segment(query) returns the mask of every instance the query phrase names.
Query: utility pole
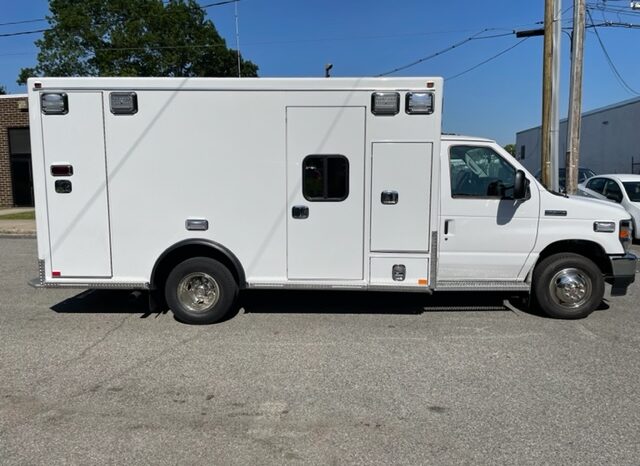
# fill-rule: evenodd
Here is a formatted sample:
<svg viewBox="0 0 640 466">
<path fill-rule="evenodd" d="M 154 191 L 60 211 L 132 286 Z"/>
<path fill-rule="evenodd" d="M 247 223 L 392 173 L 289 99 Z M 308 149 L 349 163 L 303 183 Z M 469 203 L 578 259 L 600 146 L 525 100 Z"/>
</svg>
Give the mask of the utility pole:
<svg viewBox="0 0 640 466">
<path fill-rule="evenodd" d="M 558 120 L 557 102 L 554 106 L 554 101 L 559 100 L 558 77 L 560 46 L 560 34 L 554 34 L 560 25 L 560 0 L 545 0 L 544 46 L 543 59 L 543 91 L 542 124 L 541 165 L 542 182 L 545 187 L 557 190 L 557 180 L 558 176 L 557 155 L 558 147 L 557 140 L 558 130 L 557 126 Z M 555 148 L 555 157 L 553 154 Z"/>
<path fill-rule="evenodd" d="M 551 176 L 551 186 L 554 191 L 559 191 L 559 169 L 560 147 L 560 75 L 562 24 L 562 0 L 555 0 L 554 9 L 553 38 L 552 70 L 551 111 Z"/>
<path fill-rule="evenodd" d="M 567 147 L 565 167 L 566 167 L 566 190 L 567 194 L 573 194 L 577 193 L 581 123 L 582 93 L 583 67 L 584 38 L 585 26 L 585 0 L 574 0 L 574 25 L 572 39 L 572 51 L 569 107 L 567 141 Z"/>
<path fill-rule="evenodd" d="M 236 38 L 237 60 L 237 65 L 238 77 L 241 77 L 241 63 L 240 42 L 239 29 L 238 6 L 238 0 L 236 0 L 234 3 L 235 28 Z"/>
</svg>

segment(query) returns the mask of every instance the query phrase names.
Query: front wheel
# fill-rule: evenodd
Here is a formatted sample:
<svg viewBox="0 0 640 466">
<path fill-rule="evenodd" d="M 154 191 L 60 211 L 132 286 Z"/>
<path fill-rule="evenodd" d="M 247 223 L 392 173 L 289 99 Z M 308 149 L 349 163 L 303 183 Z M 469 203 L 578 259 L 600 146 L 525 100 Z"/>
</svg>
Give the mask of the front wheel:
<svg viewBox="0 0 640 466">
<path fill-rule="evenodd" d="M 196 257 L 184 261 L 175 266 L 168 276 L 165 286 L 165 295 L 167 303 L 178 320 L 191 324 L 208 324 L 218 322 L 223 319 L 230 311 L 236 299 L 238 288 L 233 276 L 226 266 L 215 260 L 205 257 Z"/>
<path fill-rule="evenodd" d="M 604 278 L 602 273 L 593 261 L 581 255 L 570 253 L 562 253 L 547 257 L 536 267 L 533 277 L 533 292 L 537 303 L 547 315 L 555 318 L 570 319 L 577 319 L 586 317 L 594 311 L 600 303 L 604 294 Z"/>
</svg>

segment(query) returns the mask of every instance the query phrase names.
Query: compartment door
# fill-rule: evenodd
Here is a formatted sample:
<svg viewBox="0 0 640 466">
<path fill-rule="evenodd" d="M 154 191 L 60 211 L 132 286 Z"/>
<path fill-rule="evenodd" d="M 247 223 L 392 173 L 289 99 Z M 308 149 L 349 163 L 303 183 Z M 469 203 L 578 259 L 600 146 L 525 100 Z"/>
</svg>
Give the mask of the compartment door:
<svg viewBox="0 0 640 466">
<path fill-rule="evenodd" d="M 41 114 L 44 145 L 45 173 L 51 260 L 51 268 L 60 278 L 75 277 L 108 277 L 112 275 L 107 189 L 102 92 L 69 92 L 68 97 L 68 110 L 66 114 Z M 53 176 L 51 167 L 71 166 L 73 171 L 71 175 Z"/>
<path fill-rule="evenodd" d="M 289 279 L 330 280 L 363 280 L 364 163 L 365 107 L 288 107 L 287 112 L 287 154 L 288 226 L 287 273 Z"/>
<path fill-rule="evenodd" d="M 402 143 L 374 143 L 372 152 L 373 164 L 371 210 L 371 252 L 428 252 L 429 248 L 431 174 L 433 143 Z"/>
</svg>

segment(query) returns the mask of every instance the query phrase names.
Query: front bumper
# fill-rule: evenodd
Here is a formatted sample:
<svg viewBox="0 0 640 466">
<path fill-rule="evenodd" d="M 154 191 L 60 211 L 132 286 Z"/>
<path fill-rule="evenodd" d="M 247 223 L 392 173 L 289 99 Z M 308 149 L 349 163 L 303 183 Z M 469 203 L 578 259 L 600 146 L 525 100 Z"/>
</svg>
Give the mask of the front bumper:
<svg viewBox="0 0 640 466">
<path fill-rule="evenodd" d="M 612 285 L 611 294 L 613 296 L 621 296 L 626 294 L 628 286 L 635 281 L 635 275 L 637 267 L 638 259 L 634 254 L 628 253 L 623 256 L 616 256 L 610 257 L 611 263 L 612 274 L 606 281 Z"/>
</svg>

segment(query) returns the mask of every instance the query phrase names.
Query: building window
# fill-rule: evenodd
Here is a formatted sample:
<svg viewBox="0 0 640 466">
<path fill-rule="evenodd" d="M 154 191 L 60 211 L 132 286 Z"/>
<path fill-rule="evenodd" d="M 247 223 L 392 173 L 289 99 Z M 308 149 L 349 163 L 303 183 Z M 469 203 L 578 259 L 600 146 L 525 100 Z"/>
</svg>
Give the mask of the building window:
<svg viewBox="0 0 640 466">
<path fill-rule="evenodd" d="M 341 155 L 308 155 L 303 161 L 303 196 L 309 201 L 333 201 L 337 202 L 345 200 L 348 196 L 349 190 L 349 163 L 347 158 Z"/>
<path fill-rule="evenodd" d="M 29 128 L 9 128 L 8 131 L 10 162 L 13 202 L 14 206 L 33 206 L 33 188 Z"/>
<path fill-rule="evenodd" d="M 523 144 L 520 149 L 520 160 L 524 160 L 525 158 L 525 147 Z"/>
<path fill-rule="evenodd" d="M 23 155 L 31 155 L 30 141 L 29 128 L 8 128 L 9 138 L 10 153 L 12 156 Z"/>
</svg>

